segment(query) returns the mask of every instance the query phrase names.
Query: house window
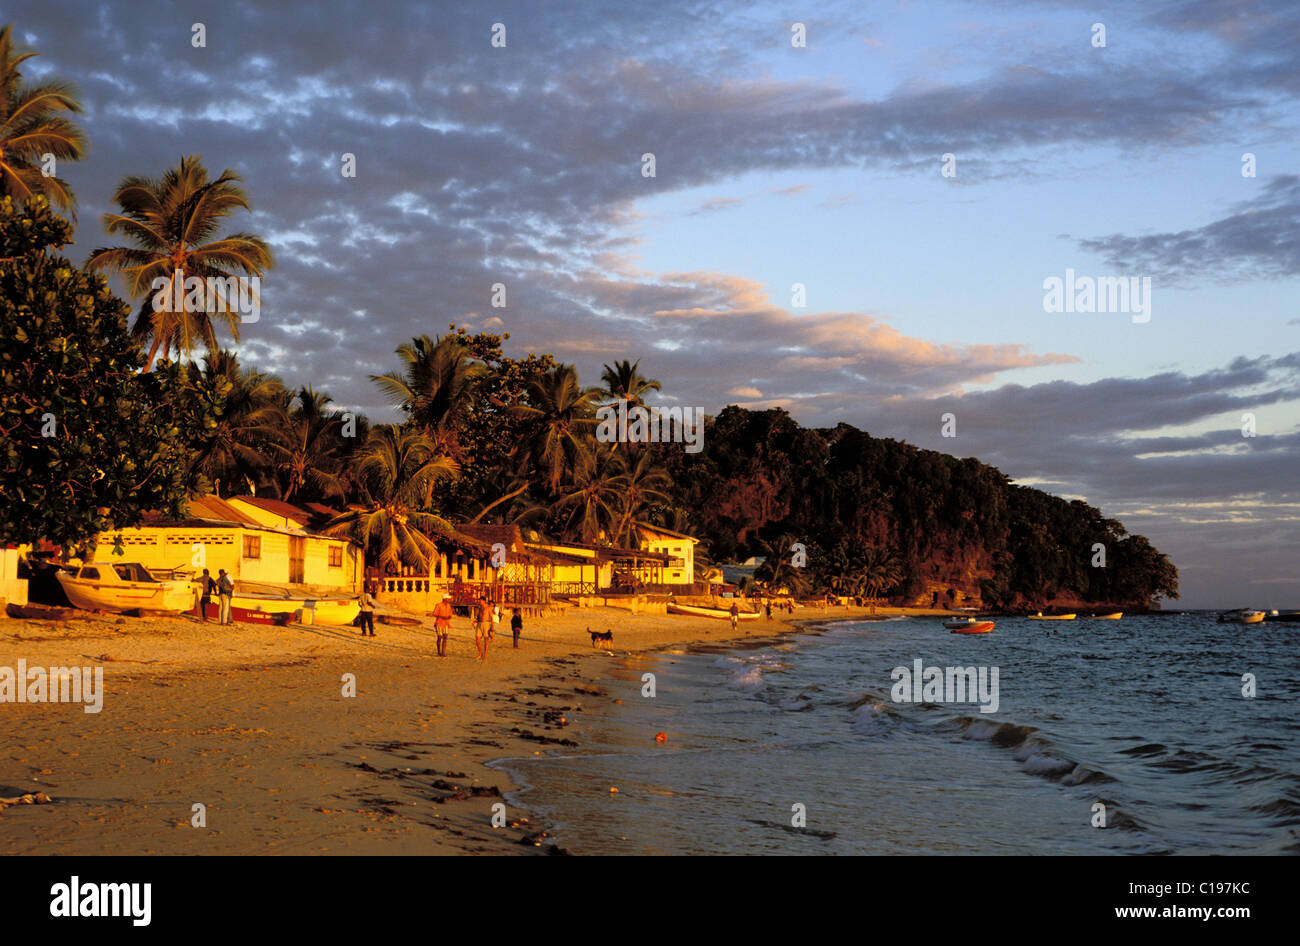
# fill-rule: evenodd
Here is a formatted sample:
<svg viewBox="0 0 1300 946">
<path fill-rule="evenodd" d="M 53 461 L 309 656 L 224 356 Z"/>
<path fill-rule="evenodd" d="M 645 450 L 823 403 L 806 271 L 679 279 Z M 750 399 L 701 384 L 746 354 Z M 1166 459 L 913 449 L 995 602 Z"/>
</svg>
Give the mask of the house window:
<svg viewBox="0 0 1300 946">
<path fill-rule="evenodd" d="M 245 535 L 243 538 L 243 557 L 246 559 L 260 559 L 261 555 L 261 537 L 254 535 Z"/>
<path fill-rule="evenodd" d="M 343 550 L 342 546 L 329 546 L 329 567 L 342 567 L 343 563 Z"/>
</svg>

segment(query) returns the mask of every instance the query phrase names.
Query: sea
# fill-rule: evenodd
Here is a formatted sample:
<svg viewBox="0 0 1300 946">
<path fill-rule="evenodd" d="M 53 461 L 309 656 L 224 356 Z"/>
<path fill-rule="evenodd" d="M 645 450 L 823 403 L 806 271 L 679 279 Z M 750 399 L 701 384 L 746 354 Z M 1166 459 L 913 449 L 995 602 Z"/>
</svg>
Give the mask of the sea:
<svg viewBox="0 0 1300 946">
<path fill-rule="evenodd" d="M 830 623 L 778 638 L 608 658 L 596 680 L 606 695 L 584 697 L 566 732 L 581 747 L 497 762 L 522 789 L 507 798 L 547 824 L 558 845 L 574 854 L 1298 854 L 1300 846 L 1300 624 L 1220 625 L 1212 612 L 1059 622 L 1000 617 L 990 635 L 952 635 L 933 617 Z M 983 670 L 985 689 L 961 692 L 949 667 Z M 944 685 L 920 691 L 899 672 L 914 676 L 919 663 L 923 681 L 929 668 L 941 668 Z"/>
</svg>

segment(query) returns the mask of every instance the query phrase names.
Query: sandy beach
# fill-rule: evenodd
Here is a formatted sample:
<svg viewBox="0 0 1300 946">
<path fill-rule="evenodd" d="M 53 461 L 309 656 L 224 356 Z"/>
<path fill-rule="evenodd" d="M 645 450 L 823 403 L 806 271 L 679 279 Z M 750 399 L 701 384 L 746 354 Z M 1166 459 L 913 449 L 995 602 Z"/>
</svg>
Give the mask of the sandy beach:
<svg viewBox="0 0 1300 946">
<path fill-rule="evenodd" d="M 499 634 L 485 662 L 478 661 L 467 620 L 455 619 L 447 658 L 438 658 L 432 628 L 378 624 L 378 638 L 365 640 L 349 628 L 203 624 L 189 617 L 141 619 L 99 613 L 65 622 L 0 618 L 0 667 L 103 667 L 103 708 L 96 714 L 67 703 L 0 703 L 4 748 L 0 763 L 0 799 L 44 791 L 52 803 L 0 807 L 0 851 L 6 854 L 387 854 L 556 853 L 554 842 L 527 811 L 507 806 L 505 828 L 492 827 L 493 808 L 514 785 L 486 763 L 568 745 L 568 727 L 581 715 L 628 694 L 605 693 L 588 681 L 608 655 L 593 649 L 585 628 L 613 630 L 617 655 L 737 639 L 727 623 L 705 618 L 639 615 L 598 607 L 526 622 L 520 650 L 511 649 L 508 631 Z M 804 608 L 790 619 L 741 623 L 739 638 L 767 637 L 797 629 L 799 622 L 861 618 L 866 609 Z M 195 803 L 205 805 L 206 827 L 192 826 Z M 346 674 L 355 675 L 355 696 L 343 696 Z"/>
</svg>

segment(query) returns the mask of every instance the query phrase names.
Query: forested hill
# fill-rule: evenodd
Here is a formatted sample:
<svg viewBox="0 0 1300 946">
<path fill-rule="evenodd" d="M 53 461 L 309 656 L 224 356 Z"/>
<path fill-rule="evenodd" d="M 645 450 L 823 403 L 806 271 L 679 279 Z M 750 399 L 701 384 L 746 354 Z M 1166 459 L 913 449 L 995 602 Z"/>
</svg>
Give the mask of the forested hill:
<svg viewBox="0 0 1300 946">
<path fill-rule="evenodd" d="M 761 554 L 785 560 L 795 542 L 806 548 L 805 576 L 812 586 L 828 585 L 856 591 L 884 584 L 891 599 L 919 603 L 968 604 L 1013 608 L 1102 603 L 1139 607 L 1158 597 L 1177 598 L 1177 569 L 1141 535 L 1128 535 L 1122 524 L 1081 501 L 1068 501 L 1032 488 L 1013 485 L 1000 470 L 973 459 L 960 459 L 891 439 L 875 438 L 845 423 L 831 429 L 802 429 L 784 410 L 750 411 L 730 405 L 709 424 L 701 454 L 665 451 L 680 506 L 691 510 L 692 527 L 719 562 Z M 1099 566 L 1098 546 L 1104 550 L 1104 567 Z"/>
</svg>

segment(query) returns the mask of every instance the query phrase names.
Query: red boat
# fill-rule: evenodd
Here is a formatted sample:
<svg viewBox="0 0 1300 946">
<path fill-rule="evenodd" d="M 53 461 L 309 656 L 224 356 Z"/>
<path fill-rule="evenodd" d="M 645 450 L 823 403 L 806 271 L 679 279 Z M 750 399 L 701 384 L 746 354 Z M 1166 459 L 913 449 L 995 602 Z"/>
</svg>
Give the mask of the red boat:
<svg viewBox="0 0 1300 946">
<path fill-rule="evenodd" d="M 993 621 L 983 621 L 964 624 L 959 626 L 947 625 L 952 633 L 959 634 L 979 634 L 988 633 L 994 630 L 995 624 Z"/>
<path fill-rule="evenodd" d="M 231 606 L 231 618 L 234 623 L 248 623 L 279 626 L 287 626 L 292 620 L 293 616 L 292 612 L 266 612 L 241 608 Z M 206 609 L 206 614 L 209 619 L 214 621 L 219 620 L 220 610 L 219 605 L 210 603 Z M 199 612 L 197 606 L 187 613 L 197 617 Z"/>
</svg>

